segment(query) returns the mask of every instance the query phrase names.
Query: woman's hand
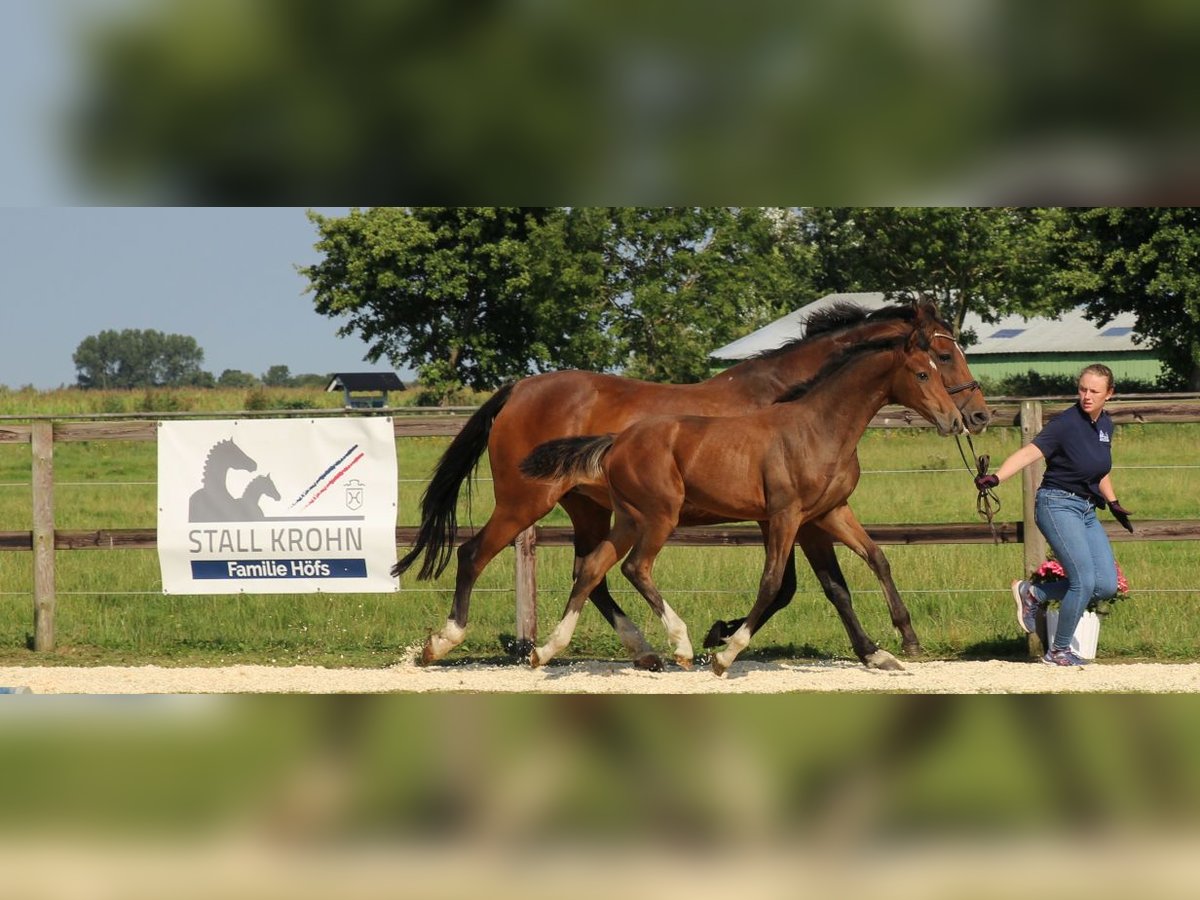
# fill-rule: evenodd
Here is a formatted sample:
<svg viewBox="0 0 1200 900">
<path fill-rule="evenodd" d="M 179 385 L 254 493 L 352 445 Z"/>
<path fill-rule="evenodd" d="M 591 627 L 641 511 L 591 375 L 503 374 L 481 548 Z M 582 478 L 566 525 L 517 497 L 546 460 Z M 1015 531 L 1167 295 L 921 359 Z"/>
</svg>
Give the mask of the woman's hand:
<svg viewBox="0 0 1200 900">
<path fill-rule="evenodd" d="M 1108 502 L 1108 507 L 1120 525 L 1130 532 L 1134 530 L 1129 518 L 1130 514 L 1119 502 L 1115 497 L 1114 499 Z"/>
</svg>

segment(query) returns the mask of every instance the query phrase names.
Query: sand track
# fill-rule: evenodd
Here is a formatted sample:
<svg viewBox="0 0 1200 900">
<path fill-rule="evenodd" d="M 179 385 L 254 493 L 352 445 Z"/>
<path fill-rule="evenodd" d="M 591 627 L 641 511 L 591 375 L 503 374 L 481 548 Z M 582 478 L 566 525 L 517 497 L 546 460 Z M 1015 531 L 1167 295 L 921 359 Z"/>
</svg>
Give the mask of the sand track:
<svg viewBox="0 0 1200 900">
<path fill-rule="evenodd" d="M 980 693 L 1200 693 L 1200 665 L 1159 663 L 1096 663 L 1083 668 L 1058 669 L 1035 662 L 989 661 L 949 661 L 905 662 L 903 672 L 870 671 L 851 661 L 738 661 L 726 676 L 718 679 L 707 667 L 686 671 L 674 667 L 662 673 L 641 672 L 625 661 L 593 661 L 556 664 L 535 671 L 521 665 L 439 664 L 424 668 L 411 663 L 411 653 L 401 663 L 382 669 L 329 669 L 309 666 L 137 667 L 0 667 L 0 686 L 26 686 L 35 694 L 92 694 L 285 693 L 308 694 L 359 693 L 416 693 L 646 694 L 889 693 L 973 694 Z"/>
</svg>

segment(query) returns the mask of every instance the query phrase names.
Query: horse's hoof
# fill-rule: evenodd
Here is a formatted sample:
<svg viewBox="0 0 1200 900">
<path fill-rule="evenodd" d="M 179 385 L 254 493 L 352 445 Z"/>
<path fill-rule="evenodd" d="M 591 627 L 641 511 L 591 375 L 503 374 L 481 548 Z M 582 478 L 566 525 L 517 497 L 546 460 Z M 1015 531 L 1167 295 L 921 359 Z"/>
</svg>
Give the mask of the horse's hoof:
<svg viewBox="0 0 1200 900">
<path fill-rule="evenodd" d="M 712 658 L 711 665 L 712 670 L 716 676 L 723 677 L 727 671 L 728 666 L 722 664 L 715 653 Z"/>
<path fill-rule="evenodd" d="M 902 652 L 906 657 L 913 658 L 919 657 L 925 655 L 922 646 L 918 643 L 911 643 L 902 645 Z"/>
<path fill-rule="evenodd" d="M 661 658 L 655 653 L 651 652 L 647 652 L 638 655 L 634 658 L 635 668 L 652 672 L 662 672 L 664 667 Z"/>
<path fill-rule="evenodd" d="M 693 659 L 694 658 L 680 655 L 676 655 L 674 658 L 675 663 L 682 668 L 690 671 L 693 667 Z"/>
<path fill-rule="evenodd" d="M 727 623 L 723 621 L 717 621 L 711 626 L 704 639 L 702 647 L 710 649 L 726 642 L 727 636 L 725 630 Z"/>
<path fill-rule="evenodd" d="M 505 648 L 515 660 L 520 661 L 529 658 L 534 649 L 534 645 L 531 639 L 521 639 L 512 641 L 506 644 Z"/>
<path fill-rule="evenodd" d="M 881 649 L 877 649 L 874 653 L 868 655 L 864 661 L 864 663 L 868 668 L 889 671 L 902 671 L 903 667 L 900 663 L 892 654 L 885 650 Z"/>
<path fill-rule="evenodd" d="M 419 664 L 423 667 L 431 664 L 439 659 L 434 650 L 432 644 L 432 639 L 428 639 L 424 645 L 420 655 Z"/>
<path fill-rule="evenodd" d="M 529 663 L 532 668 L 539 668 L 543 663 L 537 649 L 531 649 L 529 656 Z"/>
</svg>

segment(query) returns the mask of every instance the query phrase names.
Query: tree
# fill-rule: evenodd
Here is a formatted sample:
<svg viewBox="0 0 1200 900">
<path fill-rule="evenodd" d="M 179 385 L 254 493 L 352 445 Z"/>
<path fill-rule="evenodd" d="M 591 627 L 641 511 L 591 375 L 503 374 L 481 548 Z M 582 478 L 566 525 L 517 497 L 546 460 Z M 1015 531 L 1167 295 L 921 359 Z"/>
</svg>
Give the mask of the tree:
<svg viewBox="0 0 1200 900">
<path fill-rule="evenodd" d="M 489 390 L 503 381 L 553 369 L 626 370 L 628 374 L 661 380 L 693 381 L 708 375 L 707 351 L 778 315 L 811 289 L 811 253 L 793 215 L 755 208 L 487 208 L 357 209 L 344 218 L 311 217 L 321 234 L 322 261 L 301 270 L 308 277 L 318 313 L 346 319 L 339 333 L 359 335 L 370 344 L 366 358 L 416 368 L 422 383 L 448 396 L 460 389 Z"/>
<path fill-rule="evenodd" d="M 1054 226 L 1054 271 L 1047 284 L 1048 295 L 1063 309 L 1084 304 L 1087 316 L 1105 324 L 1122 311 L 1135 314 L 1134 337 L 1148 343 L 1160 356 L 1168 372 L 1167 387 L 1200 391 L 1200 210 L 1193 208 L 1097 208 L 1051 211 L 1047 218 Z"/>
<path fill-rule="evenodd" d="M 121 331 L 107 330 L 86 338 L 79 344 L 73 358 L 77 371 L 77 384 L 84 388 L 123 388 L 200 385 L 212 382 L 212 375 L 199 369 L 205 355 L 193 337 L 175 334 L 165 334 L 159 331 L 126 329 Z"/>
<path fill-rule="evenodd" d="M 220 387 L 243 389 L 255 387 L 259 384 L 259 379 L 250 373 L 241 370 L 231 369 L 223 370 L 216 383 Z"/>
<path fill-rule="evenodd" d="M 1005 207 L 961 208 L 880 207 L 876 208 L 809 208 L 804 211 L 806 226 L 820 256 L 822 287 L 827 290 L 877 290 L 894 297 L 926 293 L 936 301 L 958 337 L 966 312 L 973 311 L 988 323 L 1009 312 L 1038 313 L 1049 311 L 1051 306 L 1035 289 L 1048 277 L 1046 250 L 1049 227 L 1037 210 Z"/>
<path fill-rule="evenodd" d="M 272 365 L 268 369 L 262 376 L 261 381 L 264 386 L 273 387 L 287 387 L 292 385 L 292 378 L 290 372 L 290 368 L 286 365 Z"/>
<path fill-rule="evenodd" d="M 794 216 L 786 211 L 767 208 L 692 207 L 688 208 L 631 208 L 618 210 L 618 283 L 623 290 L 619 333 L 627 354 L 627 374 L 652 380 L 686 383 L 700 380 L 711 374 L 709 351 L 773 320 L 812 294 L 815 258 Z"/>
<path fill-rule="evenodd" d="M 461 389 L 488 390 L 503 381 L 537 371 L 605 358 L 605 343 L 598 338 L 607 317 L 604 261 L 599 250 L 608 221 L 588 210 L 498 207 L 427 208 L 375 208 L 335 218 L 309 214 L 322 236 L 317 246 L 324 259 L 300 270 L 309 280 L 318 313 L 345 320 L 338 333 L 360 335 L 368 344 L 367 359 L 373 362 L 385 356 L 395 365 L 416 368 L 422 383 L 448 396 Z"/>
</svg>

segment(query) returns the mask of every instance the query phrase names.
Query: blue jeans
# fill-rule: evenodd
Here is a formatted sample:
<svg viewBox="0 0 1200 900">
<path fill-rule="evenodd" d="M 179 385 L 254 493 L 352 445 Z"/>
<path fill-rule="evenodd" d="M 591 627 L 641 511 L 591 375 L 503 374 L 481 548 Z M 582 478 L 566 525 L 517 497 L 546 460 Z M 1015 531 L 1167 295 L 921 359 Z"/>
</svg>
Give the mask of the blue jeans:
<svg viewBox="0 0 1200 900">
<path fill-rule="evenodd" d="M 1067 574 L 1067 580 L 1034 585 L 1034 594 L 1040 599 L 1061 601 L 1056 635 L 1050 637 L 1052 648 L 1067 649 L 1081 616 L 1092 599 L 1108 599 L 1117 593 L 1116 566 L 1110 543 L 1091 502 L 1068 492 L 1056 489 L 1044 488 L 1037 491 L 1035 502 L 1035 521 Z"/>
</svg>

